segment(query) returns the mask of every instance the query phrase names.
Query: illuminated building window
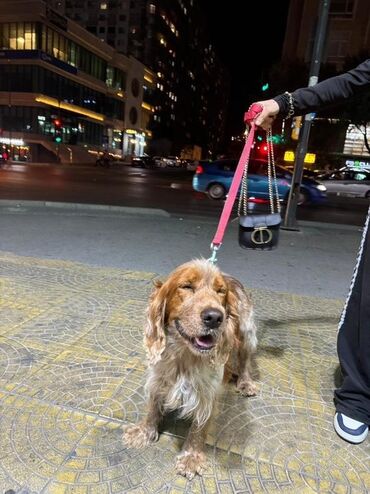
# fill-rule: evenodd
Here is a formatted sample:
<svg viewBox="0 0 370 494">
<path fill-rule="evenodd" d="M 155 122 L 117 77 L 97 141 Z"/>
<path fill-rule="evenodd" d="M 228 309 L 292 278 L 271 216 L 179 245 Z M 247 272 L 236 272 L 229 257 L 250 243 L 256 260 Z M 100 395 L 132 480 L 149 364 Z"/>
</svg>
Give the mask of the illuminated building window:
<svg viewBox="0 0 370 494">
<path fill-rule="evenodd" d="M 149 6 L 149 10 L 150 14 L 155 14 L 156 10 L 156 6 L 154 4 L 150 4 Z"/>
<path fill-rule="evenodd" d="M 35 23 L 11 23 L 9 24 L 3 24 L 1 36 L 3 47 L 7 47 L 11 49 L 16 49 L 20 50 L 29 49 L 36 49 L 36 40 Z"/>
<path fill-rule="evenodd" d="M 107 10 L 107 4 L 106 2 L 102 2 L 101 4 L 100 2 L 100 10 Z"/>
<path fill-rule="evenodd" d="M 358 129 L 354 124 L 350 124 L 347 130 L 343 152 L 344 154 L 362 156 L 368 156 L 368 152 L 365 145 L 364 138 L 363 129 Z"/>
</svg>

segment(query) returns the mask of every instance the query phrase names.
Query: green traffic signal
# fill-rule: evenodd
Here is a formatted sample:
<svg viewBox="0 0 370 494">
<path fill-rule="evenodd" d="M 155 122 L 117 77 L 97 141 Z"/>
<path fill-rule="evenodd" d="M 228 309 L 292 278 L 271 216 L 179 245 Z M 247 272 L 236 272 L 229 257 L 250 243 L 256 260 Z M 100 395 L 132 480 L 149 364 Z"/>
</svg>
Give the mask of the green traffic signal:
<svg viewBox="0 0 370 494">
<path fill-rule="evenodd" d="M 54 141 L 58 144 L 60 144 L 62 141 L 62 137 L 60 136 L 56 136 L 54 139 Z"/>
<path fill-rule="evenodd" d="M 269 88 L 269 84 L 268 82 L 262 85 L 262 91 L 267 91 Z"/>
</svg>

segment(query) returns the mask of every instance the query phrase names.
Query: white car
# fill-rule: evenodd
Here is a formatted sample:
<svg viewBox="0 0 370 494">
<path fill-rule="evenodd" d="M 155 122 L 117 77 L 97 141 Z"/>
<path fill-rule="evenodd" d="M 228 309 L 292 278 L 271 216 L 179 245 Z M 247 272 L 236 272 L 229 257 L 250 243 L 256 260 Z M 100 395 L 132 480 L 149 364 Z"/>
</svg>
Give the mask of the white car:
<svg viewBox="0 0 370 494">
<path fill-rule="evenodd" d="M 156 164 L 157 167 L 165 168 L 168 167 L 177 167 L 181 166 L 181 163 L 178 157 L 174 156 L 162 157 L 155 156 L 153 159 Z"/>
<path fill-rule="evenodd" d="M 370 172 L 364 170 L 352 169 L 343 169 L 331 173 L 324 177 L 318 180 L 325 186 L 328 194 L 335 194 L 339 196 L 358 197 L 366 198 L 370 199 Z"/>
</svg>

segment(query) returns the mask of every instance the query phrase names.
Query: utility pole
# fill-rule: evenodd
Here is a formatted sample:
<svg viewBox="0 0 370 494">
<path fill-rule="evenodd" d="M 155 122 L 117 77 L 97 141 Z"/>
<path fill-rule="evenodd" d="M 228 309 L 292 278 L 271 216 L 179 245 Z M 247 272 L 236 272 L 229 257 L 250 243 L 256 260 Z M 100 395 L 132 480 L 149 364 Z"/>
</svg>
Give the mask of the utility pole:
<svg viewBox="0 0 370 494">
<path fill-rule="evenodd" d="M 289 195 L 284 221 L 282 228 L 288 230 L 299 230 L 296 219 L 296 213 L 303 174 L 304 160 L 307 150 L 313 114 L 305 114 L 296 151 L 295 163 L 293 172 L 292 183 Z M 330 0 L 321 0 L 318 15 L 318 23 L 314 43 L 310 69 L 308 86 L 313 86 L 317 84 L 326 34 L 326 30 L 330 4 Z"/>
</svg>

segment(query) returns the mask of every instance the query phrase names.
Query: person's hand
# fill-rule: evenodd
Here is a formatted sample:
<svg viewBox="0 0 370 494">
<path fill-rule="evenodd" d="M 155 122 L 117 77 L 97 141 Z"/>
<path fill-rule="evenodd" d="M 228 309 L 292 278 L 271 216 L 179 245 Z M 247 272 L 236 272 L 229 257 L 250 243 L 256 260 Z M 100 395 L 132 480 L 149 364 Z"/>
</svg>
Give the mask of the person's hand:
<svg viewBox="0 0 370 494">
<path fill-rule="evenodd" d="M 257 104 L 261 105 L 263 109 L 261 113 L 257 117 L 255 121 L 256 125 L 261 127 L 265 130 L 268 130 L 271 126 L 276 117 L 280 110 L 278 103 L 275 100 L 271 99 L 257 102 Z"/>
</svg>

